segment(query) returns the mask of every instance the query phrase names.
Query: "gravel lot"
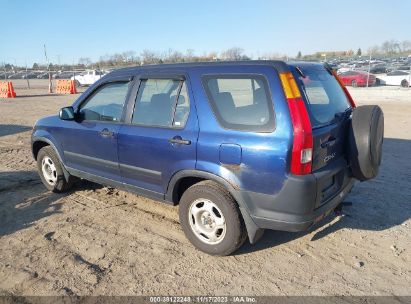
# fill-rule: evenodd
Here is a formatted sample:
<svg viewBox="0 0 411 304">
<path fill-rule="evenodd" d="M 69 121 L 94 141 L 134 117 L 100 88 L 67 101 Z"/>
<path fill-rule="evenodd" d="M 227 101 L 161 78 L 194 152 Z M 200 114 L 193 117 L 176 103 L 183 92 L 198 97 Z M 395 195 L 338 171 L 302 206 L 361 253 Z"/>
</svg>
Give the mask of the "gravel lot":
<svg viewBox="0 0 411 304">
<path fill-rule="evenodd" d="M 349 89 L 358 104 L 376 103 L 381 106 L 385 115 L 385 134 L 383 162 L 379 177 L 371 181 L 357 184 L 347 200 L 354 204 L 345 210 L 345 216 L 331 216 L 305 233 L 266 232 L 262 240 L 254 246 L 247 244 L 232 257 L 212 257 L 195 250 L 184 236 L 178 221 L 178 208 L 149 200 L 126 192 L 110 189 L 88 182 L 79 182 L 71 193 L 63 195 L 48 193 L 40 182 L 30 150 L 30 129 L 39 117 L 56 113 L 63 106 L 71 104 L 77 96 L 73 95 L 60 96 L 47 94 L 47 80 L 30 80 L 31 90 L 26 89 L 26 80 L 16 80 L 14 84 L 19 97 L 15 99 L 0 99 L 0 294 L 29 295 L 273 295 L 411 295 L 411 89 L 381 87 Z"/>
</svg>

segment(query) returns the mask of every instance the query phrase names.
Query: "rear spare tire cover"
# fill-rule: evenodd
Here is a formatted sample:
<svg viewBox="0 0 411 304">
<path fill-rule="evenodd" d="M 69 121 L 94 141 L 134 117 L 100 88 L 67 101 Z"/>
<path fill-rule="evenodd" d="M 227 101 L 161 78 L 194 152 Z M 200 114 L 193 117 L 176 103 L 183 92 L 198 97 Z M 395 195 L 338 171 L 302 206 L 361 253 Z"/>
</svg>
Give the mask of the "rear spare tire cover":
<svg viewBox="0 0 411 304">
<path fill-rule="evenodd" d="M 349 135 L 349 158 L 353 175 L 357 180 L 364 181 L 376 177 L 378 173 L 381 162 L 384 127 L 384 120 L 383 113 L 380 107 L 375 105 L 368 105 L 364 106 L 360 106 L 354 109 L 352 114 L 352 118 Z"/>
</svg>

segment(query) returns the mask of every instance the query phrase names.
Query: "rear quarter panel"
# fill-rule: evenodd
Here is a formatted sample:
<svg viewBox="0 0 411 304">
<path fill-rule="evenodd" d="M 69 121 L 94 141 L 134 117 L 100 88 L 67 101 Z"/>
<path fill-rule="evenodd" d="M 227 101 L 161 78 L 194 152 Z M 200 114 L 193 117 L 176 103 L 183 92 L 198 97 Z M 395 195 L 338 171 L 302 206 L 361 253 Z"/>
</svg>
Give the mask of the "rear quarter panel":
<svg viewBox="0 0 411 304">
<path fill-rule="evenodd" d="M 292 126 L 289 116 L 289 112 L 277 71 L 271 66 L 240 66 L 218 67 L 195 69 L 190 72 L 199 121 L 200 132 L 197 147 L 197 160 L 196 169 L 216 174 L 229 182 L 234 188 L 244 190 L 268 194 L 275 194 L 282 188 L 287 176 L 289 160 L 289 153 L 292 142 Z M 214 115 L 202 83 L 202 76 L 210 74 L 254 74 L 263 75 L 268 82 L 271 98 L 271 104 L 274 108 L 275 122 L 275 130 L 270 133 L 262 133 L 248 132 L 224 129 L 218 122 Z M 220 163 L 220 144 L 232 144 L 241 146 L 241 165 L 228 165 Z"/>
</svg>

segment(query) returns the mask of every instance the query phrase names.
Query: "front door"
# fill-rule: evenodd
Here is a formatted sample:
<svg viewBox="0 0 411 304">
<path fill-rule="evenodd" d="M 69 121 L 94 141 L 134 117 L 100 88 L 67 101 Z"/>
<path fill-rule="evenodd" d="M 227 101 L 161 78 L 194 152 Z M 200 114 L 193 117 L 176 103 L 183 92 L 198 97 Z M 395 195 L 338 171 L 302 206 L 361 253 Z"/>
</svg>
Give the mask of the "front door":
<svg viewBox="0 0 411 304">
<path fill-rule="evenodd" d="M 64 132 L 63 144 L 65 163 L 69 168 L 115 181 L 121 182 L 121 178 L 119 172 L 117 147 L 118 133 L 121 123 L 125 101 L 129 88 L 129 80 L 106 83 L 100 86 L 81 104 L 77 111 L 77 119 L 74 121 L 67 121 Z"/>
<path fill-rule="evenodd" d="M 123 178 L 123 182 L 134 187 L 141 191 L 147 190 L 146 195 L 160 196 L 166 192 L 169 180 L 176 172 L 185 169 L 194 169 L 196 162 L 196 146 L 199 128 L 194 103 L 189 93 L 188 82 L 185 78 L 154 78 L 149 76 L 143 79 L 142 77 L 134 106 L 133 113 L 119 131 L 118 144 L 120 170 Z"/>
</svg>

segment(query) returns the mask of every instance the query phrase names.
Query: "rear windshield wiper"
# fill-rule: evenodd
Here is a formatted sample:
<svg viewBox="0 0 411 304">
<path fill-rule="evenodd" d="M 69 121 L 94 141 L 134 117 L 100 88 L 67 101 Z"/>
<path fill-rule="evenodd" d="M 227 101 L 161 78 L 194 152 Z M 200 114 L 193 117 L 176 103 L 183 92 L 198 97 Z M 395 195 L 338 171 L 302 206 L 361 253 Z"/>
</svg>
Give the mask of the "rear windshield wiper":
<svg viewBox="0 0 411 304">
<path fill-rule="evenodd" d="M 328 63 L 324 63 L 324 66 L 328 73 L 332 76 L 334 76 L 333 74 L 333 70 L 329 64 Z"/>
<path fill-rule="evenodd" d="M 306 78 L 306 76 L 301 70 L 299 67 L 295 67 L 295 68 L 301 77 Z"/>
<path fill-rule="evenodd" d="M 351 113 L 351 108 L 347 108 L 344 112 L 340 112 L 335 114 L 334 119 L 335 120 L 339 120 L 346 119 Z"/>
</svg>

